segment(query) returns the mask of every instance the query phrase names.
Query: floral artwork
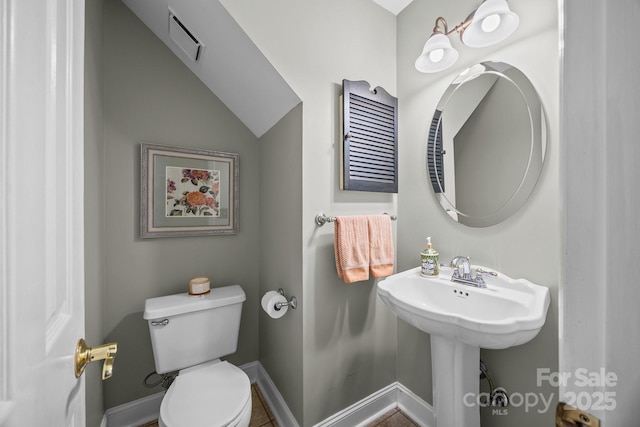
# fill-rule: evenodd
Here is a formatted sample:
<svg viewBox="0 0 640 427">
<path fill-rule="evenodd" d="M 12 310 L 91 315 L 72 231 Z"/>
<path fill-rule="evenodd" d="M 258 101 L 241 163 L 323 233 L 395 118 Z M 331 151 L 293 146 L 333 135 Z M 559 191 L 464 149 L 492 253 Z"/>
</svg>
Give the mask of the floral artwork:
<svg viewBox="0 0 640 427">
<path fill-rule="evenodd" d="M 151 238 L 205 236 L 237 234 L 239 226 L 239 154 L 209 150 L 178 147 L 147 143 L 141 143 L 140 163 L 140 237 L 144 239 Z"/>
<path fill-rule="evenodd" d="M 178 167 L 166 166 L 166 217 L 220 217 L 220 170 L 189 169 Z"/>
</svg>

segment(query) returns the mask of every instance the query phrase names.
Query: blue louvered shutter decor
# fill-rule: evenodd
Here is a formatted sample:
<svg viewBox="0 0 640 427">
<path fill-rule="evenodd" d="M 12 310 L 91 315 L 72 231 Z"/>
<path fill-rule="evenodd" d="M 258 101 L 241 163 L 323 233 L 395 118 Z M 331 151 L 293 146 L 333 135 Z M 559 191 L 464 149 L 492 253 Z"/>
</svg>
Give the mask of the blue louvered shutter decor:
<svg viewBox="0 0 640 427">
<path fill-rule="evenodd" d="M 341 188 L 346 190 L 398 193 L 398 175 L 397 171 L 398 159 L 397 128 L 397 99 L 380 87 L 371 90 L 369 84 L 365 81 L 355 81 L 343 80 L 343 92 L 342 101 L 343 117 L 341 177 Z"/>
</svg>

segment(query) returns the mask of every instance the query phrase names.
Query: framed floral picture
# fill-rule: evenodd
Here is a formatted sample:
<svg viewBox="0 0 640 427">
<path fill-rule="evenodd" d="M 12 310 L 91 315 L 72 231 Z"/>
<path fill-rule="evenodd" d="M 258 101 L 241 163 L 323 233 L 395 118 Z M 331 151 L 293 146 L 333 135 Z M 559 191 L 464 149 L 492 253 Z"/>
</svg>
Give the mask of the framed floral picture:
<svg viewBox="0 0 640 427">
<path fill-rule="evenodd" d="M 146 143 L 141 143 L 141 187 L 140 234 L 142 238 L 177 237 L 234 234 L 238 232 L 239 178 L 238 154 L 198 149 L 183 148 Z"/>
</svg>

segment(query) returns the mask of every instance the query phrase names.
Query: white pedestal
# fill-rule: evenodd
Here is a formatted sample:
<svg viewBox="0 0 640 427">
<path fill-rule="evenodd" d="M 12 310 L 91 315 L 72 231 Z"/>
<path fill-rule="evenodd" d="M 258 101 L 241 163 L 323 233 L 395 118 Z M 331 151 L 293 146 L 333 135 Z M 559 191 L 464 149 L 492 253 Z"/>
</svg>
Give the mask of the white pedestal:
<svg viewBox="0 0 640 427">
<path fill-rule="evenodd" d="M 432 371 L 433 385 L 433 403 L 436 423 L 436 427 L 480 427 L 480 412 L 477 403 L 477 397 L 479 393 L 479 371 L 480 349 L 454 340 L 431 334 Z M 471 394 L 465 399 L 467 392 Z"/>
</svg>

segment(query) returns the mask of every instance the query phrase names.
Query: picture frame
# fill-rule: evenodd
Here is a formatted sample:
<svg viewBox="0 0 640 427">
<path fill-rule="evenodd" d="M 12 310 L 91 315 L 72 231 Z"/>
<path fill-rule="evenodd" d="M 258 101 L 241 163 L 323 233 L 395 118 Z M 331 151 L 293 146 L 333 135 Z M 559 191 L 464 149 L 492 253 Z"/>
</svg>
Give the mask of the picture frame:
<svg viewBox="0 0 640 427">
<path fill-rule="evenodd" d="M 141 175 L 140 238 L 151 238 L 202 236 L 236 234 L 238 230 L 239 192 L 239 155 L 234 153 L 160 145 L 151 143 L 141 143 Z"/>
</svg>

